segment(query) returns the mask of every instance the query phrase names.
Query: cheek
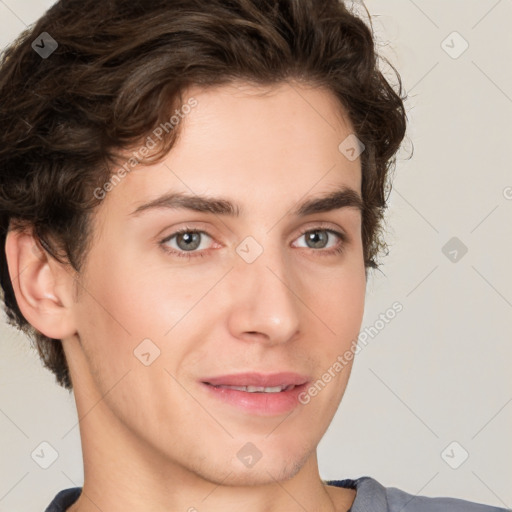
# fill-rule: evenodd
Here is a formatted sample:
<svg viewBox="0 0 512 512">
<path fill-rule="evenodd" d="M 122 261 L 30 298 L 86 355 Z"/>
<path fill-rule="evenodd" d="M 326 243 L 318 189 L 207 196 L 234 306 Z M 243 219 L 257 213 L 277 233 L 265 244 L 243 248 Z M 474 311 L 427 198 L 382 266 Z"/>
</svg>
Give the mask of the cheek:
<svg viewBox="0 0 512 512">
<path fill-rule="evenodd" d="M 324 325 L 324 330 L 337 347 L 348 343 L 358 335 L 364 313 L 366 282 L 363 260 L 354 253 L 337 267 L 333 267 L 328 274 L 323 275 L 321 279 L 313 279 L 307 278 L 305 282 L 309 290 L 307 294 L 311 301 L 311 307 Z"/>
<path fill-rule="evenodd" d="M 77 312 L 78 330 L 84 350 L 88 357 L 90 365 L 94 368 L 101 368 L 104 376 L 112 380 L 124 374 L 136 360 L 132 351 L 145 338 L 151 338 L 162 333 L 154 328 L 153 319 L 150 314 L 152 305 L 146 301 L 148 296 L 144 286 L 151 287 L 151 283 L 145 284 L 139 273 L 135 261 L 131 265 L 111 249 L 95 253 L 84 277 L 84 290 Z M 115 259 L 107 256 L 107 253 L 116 254 Z"/>
<path fill-rule="evenodd" d="M 175 361 L 180 361 L 190 347 L 185 343 L 172 344 L 173 339 L 186 337 L 183 330 L 198 314 L 197 304 L 211 286 L 211 279 L 198 280 L 197 276 L 178 268 L 171 270 L 158 262 L 144 262 L 131 257 L 128 249 L 123 255 L 118 255 L 115 261 L 96 255 L 94 264 L 88 270 L 83 299 L 79 307 L 77 317 L 79 322 L 78 331 L 83 341 L 92 367 L 101 368 L 104 375 L 120 376 L 129 369 L 142 366 L 134 351 L 143 346 L 160 353 L 160 365 L 164 362 L 171 370 Z M 167 349 L 171 343 L 173 348 L 170 362 Z"/>
<path fill-rule="evenodd" d="M 162 280 L 162 275 L 149 270 L 152 266 L 143 261 L 135 253 L 134 249 L 127 244 L 120 251 L 121 241 L 112 237 L 107 246 L 99 248 L 97 252 L 91 257 L 91 264 L 87 271 L 85 287 L 90 294 L 82 308 L 82 314 L 86 317 L 94 318 L 97 331 L 116 333 L 116 337 L 111 340 L 113 344 L 119 344 L 129 336 L 133 342 L 140 337 L 148 337 L 163 334 L 155 323 L 155 314 L 163 296 L 168 292 L 166 285 Z M 111 236 L 108 232 L 105 236 Z"/>
</svg>

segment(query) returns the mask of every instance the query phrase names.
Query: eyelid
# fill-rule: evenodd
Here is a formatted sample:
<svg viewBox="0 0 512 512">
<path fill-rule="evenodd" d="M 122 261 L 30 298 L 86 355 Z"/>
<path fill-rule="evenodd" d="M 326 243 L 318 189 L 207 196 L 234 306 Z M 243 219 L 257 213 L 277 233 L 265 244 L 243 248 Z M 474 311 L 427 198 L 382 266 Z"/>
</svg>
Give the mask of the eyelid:
<svg viewBox="0 0 512 512">
<path fill-rule="evenodd" d="M 323 221 L 312 221 L 300 230 L 297 236 L 301 236 L 305 233 L 310 231 L 319 230 L 324 230 L 336 233 L 343 237 L 344 237 L 345 241 L 349 242 L 349 237 L 347 233 L 344 229 L 337 225 L 331 222 Z"/>
</svg>

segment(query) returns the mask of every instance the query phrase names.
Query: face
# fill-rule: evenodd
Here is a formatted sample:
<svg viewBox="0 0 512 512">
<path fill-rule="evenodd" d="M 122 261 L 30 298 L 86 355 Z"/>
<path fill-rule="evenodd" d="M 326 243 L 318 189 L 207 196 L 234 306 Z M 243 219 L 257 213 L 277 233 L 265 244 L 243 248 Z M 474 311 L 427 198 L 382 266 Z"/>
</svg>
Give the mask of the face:
<svg viewBox="0 0 512 512">
<path fill-rule="evenodd" d="M 78 403 L 85 414 L 100 397 L 104 398 L 88 413 L 87 422 L 115 425 L 115 436 L 102 426 L 101 435 L 113 445 L 122 438 L 171 464 L 218 483 L 230 472 L 230 483 L 266 483 L 271 477 L 290 478 L 312 457 L 341 400 L 350 374 L 351 361 L 338 371 L 332 368 L 357 337 L 362 320 L 366 285 L 361 236 L 361 212 L 355 205 L 343 207 L 333 200 L 328 207 L 299 211 L 302 204 L 346 189 L 361 195 L 360 159 L 349 161 L 337 148 L 353 130 L 335 98 L 325 90 L 285 84 L 268 89 L 233 84 L 209 89 L 190 88 L 184 98 L 194 97 L 198 104 L 184 117 L 179 141 L 161 163 L 134 168 L 106 195 L 94 216 L 94 242 L 82 275 L 82 293 L 73 307 L 77 335 L 64 341 Z M 159 207 L 143 207 L 166 193 L 224 199 L 205 212 L 196 197 L 194 210 L 172 201 L 159 201 Z M 308 392 L 320 378 L 323 383 L 312 396 Z M 278 392 L 282 384 L 294 388 Z"/>
</svg>

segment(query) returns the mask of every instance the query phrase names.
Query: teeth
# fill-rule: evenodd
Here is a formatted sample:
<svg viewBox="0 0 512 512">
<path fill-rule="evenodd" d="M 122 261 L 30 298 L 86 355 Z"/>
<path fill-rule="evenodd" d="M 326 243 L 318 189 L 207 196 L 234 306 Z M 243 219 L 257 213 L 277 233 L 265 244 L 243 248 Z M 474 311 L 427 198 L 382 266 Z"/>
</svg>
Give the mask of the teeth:
<svg viewBox="0 0 512 512">
<path fill-rule="evenodd" d="M 252 393 L 258 392 L 273 393 L 277 393 L 286 390 L 292 389 L 295 385 L 283 386 L 268 387 L 250 386 L 228 386 L 221 385 L 216 387 L 226 388 Z"/>
</svg>

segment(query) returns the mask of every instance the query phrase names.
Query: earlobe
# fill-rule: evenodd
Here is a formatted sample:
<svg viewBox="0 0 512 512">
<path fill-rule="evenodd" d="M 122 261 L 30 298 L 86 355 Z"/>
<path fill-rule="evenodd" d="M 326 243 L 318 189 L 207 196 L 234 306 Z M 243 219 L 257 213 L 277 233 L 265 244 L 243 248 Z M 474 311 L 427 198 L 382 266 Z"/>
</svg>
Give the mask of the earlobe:
<svg viewBox="0 0 512 512">
<path fill-rule="evenodd" d="M 73 277 L 60 263 L 56 261 L 40 248 L 32 234 L 28 232 L 10 230 L 7 235 L 5 249 L 10 277 L 18 306 L 26 320 L 41 333 L 51 338 L 58 339 L 64 339 L 73 335 L 76 331 L 73 320 L 72 299 L 72 293 Z"/>
</svg>

